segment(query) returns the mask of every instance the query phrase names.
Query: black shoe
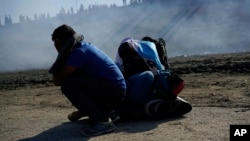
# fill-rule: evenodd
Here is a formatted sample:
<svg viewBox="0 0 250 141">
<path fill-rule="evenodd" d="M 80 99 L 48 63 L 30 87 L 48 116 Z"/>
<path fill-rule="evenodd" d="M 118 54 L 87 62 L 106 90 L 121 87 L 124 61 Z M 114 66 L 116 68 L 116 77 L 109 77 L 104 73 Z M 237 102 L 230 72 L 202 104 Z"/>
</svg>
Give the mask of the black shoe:
<svg viewBox="0 0 250 141">
<path fill-rule="evenodd" d="M 157 118 L 155 119 L 164 118 L 170 116 L 171 112 L 172 112 L 179 106 L 180 102 L 179 100 L 168 101 L 160 99 L 155 99 L 150 101 L 145 105 L 144 109 L 147 116 L 151 118 Z"/>
<path fill-rule="evenodd" d="M 89 129 L 84 130 L 81 132 L 82 136 L 87 137 L 96 136 L 112 132 L 114 131 L 116 127 L 115 126 L 111 120 L 107 121 L 109 122 L 99 122 L 93 123 Z"/>
<path fill-rule="evenodd" d="M 68 115 L 68 119 L 73 122 L 78 120 L 83 117 L 85 116 L 87 116 L 79 111 L 76 111 L 72 112 L 72 113 Z"/>
<path fill-rule="evenodd" d="M 153 100 L 152 100 L 145 104 L 147 105 L 144 106 L 144 110 L 147 116 L 151 118 L 155 117 L 156 116 L 155 109 L 156 105 L 164 101 L 165 100 L 159 99 L 155 99 Z"/>
<path fill-rule="evenodd" d="M 116 122 L 121 119 L 120 118 L 120 117 L 115 111 L 111 111 L 109 115 L 109 116 L 114 124 Z"/>
</svg>

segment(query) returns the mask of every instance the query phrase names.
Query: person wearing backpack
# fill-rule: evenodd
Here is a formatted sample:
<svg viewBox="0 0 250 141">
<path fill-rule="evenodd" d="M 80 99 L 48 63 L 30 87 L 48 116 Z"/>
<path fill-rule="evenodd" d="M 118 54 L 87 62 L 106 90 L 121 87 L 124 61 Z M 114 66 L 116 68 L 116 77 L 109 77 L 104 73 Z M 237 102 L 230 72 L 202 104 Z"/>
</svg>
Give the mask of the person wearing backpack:
<svg viewBox="0 0 250 141">
<path fill-rule="evenodd" d="M 121 70 L 124 76 L 127 83 L 127 90 L 123 107 L 123 109 L 117 112 L 122 118 L 131 119 L 131 120 L 138 119 L 145 117 L 143 110 L 143 106 L 150 100 L 154 97 L 151 92 L 150 92 L 154 83 L 155 78 L 158 74 L 158 70 L 164 69 L 158 57 L 157 51 L 154 43 L 147 41 L 141 41 L 135 40 L 131 38 L 126 38 L 122 40 L 117 52 L 115 62 Z M 133 111 L 133 114 L 129 113 Z"/>
<path fill-rule="evenodd" d="M 163 70 L 164 68 L 161 63 L 158 57 L 157 51 L 155 46 L 154 43 L 147 41 L 141 41 L 135 40 L 131 38 L 124 38 L 126 39 L 122 40 L 117 53 L 115 63 L 118 65 L 122 72 L 127 82 L 128 86 L 127 94 L 128 100 L 134 103 L 141 104 L 145 104 L 143 103 L 147 102 L 150 97 L 148 93 L 152 86 L 154 82 L 155 78 L 158 74 L 158 70 Z M 142 86 L 145 89 L 141 89 Z"/>
<path fill-rule="evenodd" d="M 179 92 L 183 89 L 182 84 L 182 78 L 177 80 L 181 80 L 175 83 L 176 77 L 173 78 L 170 72 L 168 71 L 169 65 L 166 58 L 167 57 L 164 42 L 162 43 L 149 37 L 144 37 L 141 41 L 130 38 L 125 38 L 121 43 L 118 49 L 115 62 L 119 67 L 122 71 L 125 78 L 128 86 L 124 104 L 122 108 L 118 112 L 122 118 L 131 120 L 135 120 L 143 118 L 163 118 L 169 113 L 169 109 L 173 108 L 175 106 L 176 108 L 178 104 L 175 100 Z M 180 88 L 172 90 L 175 84 L 180 84 Z M 159 56 L 158 51 L 161 51 L 161 60 Z M 155 48 L 157 44 L 159 49 Z"/>
<path fill-rule="evenodd" d="M 126 89 L 126 82 L 120 70 L 110 57 L 94 45 L 83 40 L 83 35 L 76 33 L 72 27 L 64 24 L 55 29 L 52 35 L 52 40 L 57 51 L 59 52 L 56 60 L 50 69 L 49 72 L 53 74 L 53 81 L 56 86 L 61 86 L 61 91 L 77 109 L 78 111 L 74 112 L 68 116 L 69 120 L 74 121 L 79 119 L 84 116 L 88 116 L 89 118 L 90 127 L 87 129 L 81 132 L 83 136 L 94 136 L 114 131 L 115 127 L 114 122 L 110 114 L 113 112 L 122 101 L 124 97 Z"/>
</svg>

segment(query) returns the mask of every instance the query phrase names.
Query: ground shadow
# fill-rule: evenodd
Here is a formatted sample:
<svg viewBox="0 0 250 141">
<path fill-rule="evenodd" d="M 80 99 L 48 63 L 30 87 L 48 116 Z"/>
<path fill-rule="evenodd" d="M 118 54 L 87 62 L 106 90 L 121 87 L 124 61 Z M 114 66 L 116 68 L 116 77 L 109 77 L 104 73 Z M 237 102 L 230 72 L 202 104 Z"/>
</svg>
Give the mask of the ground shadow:
<svg viewBox="0 0 250 141">
<path fill-rule="evenodd" d="M 80 135 L 80 131 L 86 128 L 87 128 L 87 120 L 85 119 L 77 122 L 66 122 L 54 127 L 42 132 L 37 135 L 33 137 L 28 138 L 19 140 L 20 141 L 81 141 L 88 140 L 88 138 L 84 138 Z"/>
<path fill-rule="evenodd" d="M 28 138 L 19 140 L 20 141 L 86 141 L 90 139 L 91 138 L 83 137 L 80 135 L 80 131 L 86 128 L 87 128 L 88 123 L 88 119 L 84 119 L 77 122 L 68 122 L 62 123 L 62 124 L 47 130 L 33 137 Z M 116 123 L 117 129 L 115 133 L 123 132 L 132 133 L 137 133 L 149 131 L 158 127 L 159 124 L 174 120 L 178 120 L 183 118 L 184 117 L 181 117 L 177 118 L 173 118 L 161 120 L 147 120 L 131 122 L 124 122 L 126 121 Z"/>
</svg>

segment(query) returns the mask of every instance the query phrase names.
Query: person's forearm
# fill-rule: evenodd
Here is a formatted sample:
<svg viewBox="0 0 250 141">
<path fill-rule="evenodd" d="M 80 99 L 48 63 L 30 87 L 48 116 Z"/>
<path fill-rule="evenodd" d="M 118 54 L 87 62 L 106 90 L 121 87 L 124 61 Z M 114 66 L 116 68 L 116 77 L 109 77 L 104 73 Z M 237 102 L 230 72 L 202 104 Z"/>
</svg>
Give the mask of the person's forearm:
<svg viewBox="0 0 250 141">
<path fill-rule="evenodd" d="M 75 67 L 65 66 L 62 70 L 54 74 L 53 75 L 53 82 L 56 86 L 60 86 L 63 79 L 67 77 L 76 71 L 77 68 Z"/>
</svg>

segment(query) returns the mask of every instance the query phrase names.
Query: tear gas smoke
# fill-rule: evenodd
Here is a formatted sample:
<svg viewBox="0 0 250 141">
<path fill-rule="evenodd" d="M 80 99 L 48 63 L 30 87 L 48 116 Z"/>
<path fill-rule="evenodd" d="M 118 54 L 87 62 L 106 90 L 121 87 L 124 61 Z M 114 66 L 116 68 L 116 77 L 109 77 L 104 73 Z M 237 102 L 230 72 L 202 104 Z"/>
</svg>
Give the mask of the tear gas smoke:
<svg viewBox="0 0 250 141">
<path fill-rule="evenodd" d="M 28 22 L 7 26 L 0 26 L 0 71 L 18 70 L 40 68 L 49 68 L 54 61 L 57 55 L 56 51 L 51 40 L 51 34 L 55 28 L 62 24 L 69 24 L 78 32 L 84 35 L 86 41 L 94 43 L 98 47 L 105 51 L 113 60 L 120 42 L 123 38 L 130 37 L 140 39 L 145 36 L 150 36 L 154 38 L 162 37 L 166 40 L 168 53 L 169 57 L 184 55 L 202 54 L 209 53 L 226 53 L 233 52 L 250 51 L 250 27 L 250 2 L 246 0 L 237 1 L 233 0 L 223 1 L 206 1 L 198 0 L 191 3 L 175 3 L 163 5 L 159 5 L 155 4 L 147 5 L 140 4 L 136 6 L 129 6 L 108 8 L 91 10 L 73 15 L 68 16 L 56 17 L 41 21 Z"/>
</svg>

